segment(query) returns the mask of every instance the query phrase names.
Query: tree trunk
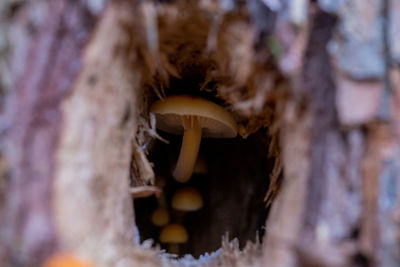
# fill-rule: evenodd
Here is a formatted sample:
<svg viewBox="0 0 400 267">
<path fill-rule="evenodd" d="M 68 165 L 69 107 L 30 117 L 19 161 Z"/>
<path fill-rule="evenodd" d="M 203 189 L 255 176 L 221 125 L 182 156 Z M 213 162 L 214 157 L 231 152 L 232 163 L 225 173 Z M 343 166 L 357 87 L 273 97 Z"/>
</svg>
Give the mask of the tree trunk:
<svg viewBox="0 0 400 267">
<path fill-rule="evenodd" d="M 130 1 L 126 0 L 92 1 L 49 0 L 45 1 L 6 1 L 0 4 L 0 87 L 2 91 L 0 212 L 3 223 L 0 232 L 0 266 L 52 266 L 51 261 L 67 261 L 62 254 L 92 266 L 175 266 L 188 264 L 218 266 L 399 266 L 400 120 L 400 48 L 398 39 L 400 3 L 391 0 L 317 1 L 294 0 L 290 1 L 248 0 L 241 4 L 229 1 Z M 218 141 L 206 143 L 203 151 L 210 161 L 231 164 L 239 171 L 209 164 L 209 172 L 214 181 L 205 184 L 207 201 L 217 206 L 190 223 L 220 218 L 216 227 L 197 227 L 191 234 L 199 241 L 185 248 L 213 251 L 224 229 L 240 239 L 231 241 L 224 234 L 220 250 L 197 260 L 188 256 L 177 262 L 157 247 L 141 240 L 137 225 L 146 221 L 138 201 L 132 202 L 132 198 L 151 195 L 160 163 L 156 156 L 158 135 L 153 117 L 148 113 L 149 104 L 165 95 L 181 93 L 208 97 L 230 111 L 238 122 L 240 139 L 237 148 L 230 148 L 231 142 L 222 146 L 229 159 L 219 160 L 213 149 L 219 145 Z M 256 229 L 249 224 L 261 218 L 266 231 L 260 242 L 241 238 Z M 266 193 L 264 200 L 270 209 L 266 220 L 262 202 L 256 192 Z M 159 154 L 167 159 L 173 142 Z M 221 190 L 227 190 L 229 197 L 218 198 Z M 242 160 L 242 156 L 253 152 L 253 156 Z M 249 136 L 247 144 L 240 141 Z"/>
</svg>

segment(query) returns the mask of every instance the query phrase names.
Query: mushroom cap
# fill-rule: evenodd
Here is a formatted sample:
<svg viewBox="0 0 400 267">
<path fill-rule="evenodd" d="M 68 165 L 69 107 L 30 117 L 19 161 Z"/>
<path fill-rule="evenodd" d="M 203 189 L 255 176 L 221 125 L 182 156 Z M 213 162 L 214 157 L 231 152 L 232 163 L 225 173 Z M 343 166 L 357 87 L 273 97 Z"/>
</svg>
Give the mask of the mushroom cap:
<svg viewBox="0 0 400 267">
<path fill-rule="evenodd" d="M 167 96 L 164 100 L 159 100 L 153 103 L 149 111 L 155 114 L 157 123 L 157 128 L 169 133 L 182 135 L 183 131 L 183 117 L 188 116 L 197 116 L 199 122 L 202 128 L 202 137 L 219 138 L 234 138 L 237 134 L 237 125 L 230 113 L 220 106 L 210 101 L 197 97 L 186 95 Z"/>
<path fill-rule="evenodd" d="M 188 235 L 186 230 L 182 225 L 178 224 L 169 224 L 162 229 L 159 238 L 161 243 L 186 243 L 188 239 Z"/>
<path fill-rule="evenodd" d="M 173 208 L 177 210 L 188 211 L 194 211 L 198 210 L 203 207 L 203 199 L 200 193 L 196 189 L 189 187 L 183 187 L 185 188 L 178 189 L 175 193 L 172 198 L 172 202 L 171 204 Z"/>
<path fill-rule="evenodd" d="M 151 218 L 152 223 L 157 226 L 163 226 L 169 223 L 170 218 L 169 214 L 167 210 L 163 208 L 159 208 L 154 211 L 153 212 Z"/>
</svg>

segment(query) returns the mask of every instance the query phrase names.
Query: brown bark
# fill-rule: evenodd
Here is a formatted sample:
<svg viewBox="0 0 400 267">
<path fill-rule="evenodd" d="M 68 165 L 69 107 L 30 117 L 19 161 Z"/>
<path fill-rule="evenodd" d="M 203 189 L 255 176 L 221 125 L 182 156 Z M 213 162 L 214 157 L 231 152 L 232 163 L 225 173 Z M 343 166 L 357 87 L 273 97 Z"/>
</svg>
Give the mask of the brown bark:
<svg viewBox="0 0 400 267">
<path fill-rule="evenodd" d="M 390 86 L 394 80 L 385 80 L 385 72 L 375 66 L 384 66 L 385 57 L 393 59 L 394 54 L 380 54 L 375 65 L 368 65 L 364 60 L 373 58 L 372 54 L 363 54 L 363 49 L 369 47 L 373 53 L 386 42 L 392 42 L 393 38 L 378 39 L 382 36 L 370 28 L 373 26 L 387 32 L 389 27 L 397 28 L 393 21 L 393 10 L 381 13 L 381 5 L 376 1 L 355 3 L 338 7 L 337 3 L 327 1 L 322 7 L 327 9 L 334 10 L 339 17 L 337 22 L 317 9 L 316 15 L 310 16 L 311 24 L 302 24 L 308 37 L 306 48 L 296 50 L 298 57 L 304 57 L 302 68 L 290 72 L 295 83 L 302 81 L 300 88 L 305 90 L 308 104 L 306 115 L 299 114 L 297 118 L 300 122 L 291 120 L 286 123 L 305 125 L 307 114 L 312 116 L 312 124 L 309 128 L 309 155 L 308 160 L 309 172 L 303 182 L 297 175 L 286 174 L 284 180 L 288 190 L 291 184 L 306 186 L 306 190 L 291 191 L 295 196 L 286 195 L 284 188 L 275 205 L 306 196 L 307 200 L 303 202 L 301 217 L 296 215 L 296 222 L 283 228 L 275 228 L 274 220 L 270 219 L 271 226 L 270 241 L 267 235 L 266 247 L 267 253 L 264 260 L 274 266 L 294 266 L 298 265 L 311 266 L 394 266 L 399 263 L 393 249 L 399 245 L 393 238 L 397 235 L 390 224 L 394 223 L 388 216 L 395 213 L 396 197 L 388 195 L 388 182 L 392 184 L 399 171 L 396 166 L 398 146 L 398 136 L 394 109 L 396 105 L 388 99 L 395 99 L 395 93 L 391 93 Z M 272 217 L 291 217 L 297 206 L 273 211 Z M 386 25 L 381 26 L 377 21 L 382 16 L 392 18 Z M 289 134 L 291 140 L 304 138 L 303 132 Z M 275 234 L 290 231 L 290 239 L 284 235 L 272 238 Z M 325 49 L 336 42 L 337 47 L 328 54 Z M 346 64 L 362 64 L 361 68 L 349 69 Z M 283 147 L 290 146 L 289 138 L 283 137 Z M 345 39 L 340 39 L 341 34 L 348 34 Z M 397 86 L 392 87 L 393 92 L 399 91 Z M 353 42 L 359 42 L 357 48 L 353 47 Z M 291 48 L 296 48 L 296 44 L 287 44 Z M 278 242 L 280 249 L 273 248 Z M 291 168 L 284 165 L 284 171 Z M 385 162 L 390 162 L 390 170 Z M 289 108 L 288 113 L 293 114 Z M 393 68 L 388 64 L 388 69 Z"/>
<path fill-rule="evenodd" d="M 395 1 L 357 0 L 350 3 L 338 1 L 293 1 L 278 7 L 271 1 L 248 1 L 243 5 L 224 6 L 221 2 L 203 1 L 160 3 L 116 0 L 104 5 L 102 12 L 82 1 L 53 0 L 41 3 L 25 3 L 11 10 L 8 28 L 10 32 L 23 29 L 25 36 L 10 55 L 13 85 L 5 102 L 2 150 L 5 162 L 0 190 L 4 200 L 0 203 L 2 219 L 0 261 L 1 266 L 38 266 L 54 253 L 66 252 L 99 266 L 132 266 L 144 264 L 172 266 L 176 264 L 156 248 L 150 249 L 148 243 L 139 246 L 131 193 L 142 196 L 154 180 L 154 172 L 146 157 L 146 149 L 158 136 L 147 113 L 148 104 L 160 95 L 175 93 L 203 94 L 198 87 L 211 91 L 212 97 L 228 108 L 240 122 L 240 134 L 245 137 L 268 126 L 272 147 L 262 156 L 240 162 L 266 162 L 266 154 L 273 155 L 275 164 L 267 199 L 272 201 L 263 244 L 223 239 L 221 252 L 197 261 L 191 258 L 181 260 L 181 264 L 207 264 L 211 266 L 395 266 L 399 264 L 400 120 L 400 77 L 397 66 L 400 56 L 397 37 L 393 34 L 400 26 L 396 13 L 400 7 Z M 215 181 L 206 195 L 214 205 L 219 205 L 218 192 L 224 189 L 239 197 L 245 187 Z M 242 211 L 254 212 L 253 195 L 229 199 L 218 208 L 229 209 L 231 203 L 240 203 Z M 239 184 L 248 178 L 244 167 L 241 171 L 216 170 L 217 176 L 228 174 L 235 177 Z M 203 249 L 209 240 L 220 240 L 218 235 L 202 239 L 202 229 L 197 229 L 199 243 L 191 246 Z M 38 8 L 43 16 L 30 30 L 33 7 Z M 242 219 L 232 223 L 242 235 L 250 229 Z M 220 224 L 209 233 L 220 233 L 225 228 Z M 222 213 L 216 208 L 209 217 L 217 217 Z M 258 190 L 263 185 L 252 184 Z"/>
<path fill-rule="evenodd" d="M 53 196 L 52 186 L 55 168 L 55 156 L 61 125 L 60 105 L 70 91 L 82 64 L 82 50 L 92 28 L 93 20 L 89 14 L 80 4 L 66 1 L 51 1 L 44 11 L 46 14 L 43 23 L 32 36 L 28 43 L 22 74 L 16 78 L 15 85 L 8 103 L 6 113 L 11 123 L 6 131 L 7 139 L 6 155 L 11 168 L 9 172 L 9 182 L 6 194 L 7 203 L 3 210 L 6 246 L 3 256 L 14 264 L 30 264 L 35 265 L 47 257 L 57 248 L 58 241 L 55 232 L 51 208 Z"/>
</svg>

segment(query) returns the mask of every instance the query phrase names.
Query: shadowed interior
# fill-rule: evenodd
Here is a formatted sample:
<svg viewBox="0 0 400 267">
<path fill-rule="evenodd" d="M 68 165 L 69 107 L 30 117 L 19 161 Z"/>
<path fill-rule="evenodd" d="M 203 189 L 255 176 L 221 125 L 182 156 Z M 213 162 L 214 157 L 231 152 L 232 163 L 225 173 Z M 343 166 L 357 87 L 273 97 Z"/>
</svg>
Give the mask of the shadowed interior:
<svg viewBox="0 0 400 267">
<path fill-rule="evenodd" d="M 228 232 L 231 239 L 237 237 L 241 246 L 245 244 L 247 240 L 255 241 L 257 230 L 260 236 L 265 232 L 263 228 L 267 214 L 263 199 L 267 190 L 269 173 L 273 166 L 273 159 L 267 159 L 268 143 L 264 129 L 257 133 L 245 139 L 238 137 L 234 139 L 203 139 L 200 150 L 200 156 L 204 158 L 208 167 L 207 174 L 194 174 L 188 183 L 182 184 L 175 182 L 171 175 L 180 147 L 181 137 L 160 133 L 169 140 L 170 144 L 157 142 L 151 150 L 149 159 L 155 164 L 155 171 L 157 176 L 163 176 L 167 178 L 167 184 L 164 192 L 167 200 L 167 204 L 171 217 L 171 222 L 183 223 L 189 234 L 189 242 L 180 246 L 180 254 L 189 253 L 196 257 L 207 252 L 217 251 L 221 244 L 221 237 Z M 136 220 L 141 236 L 142 241 L 151 238 L 157 242 L 160 229 L 151 224 L 151 214 L 158 206 L 156 198 L 135 199 Z M 204 199 L 204 206 L 201 210 L 193 212 L 181 212 L 172 209 L 170 203 L 173 194 L 177 189 L 187 185 L 194 187 L 200 191 Z"/>
</svg>

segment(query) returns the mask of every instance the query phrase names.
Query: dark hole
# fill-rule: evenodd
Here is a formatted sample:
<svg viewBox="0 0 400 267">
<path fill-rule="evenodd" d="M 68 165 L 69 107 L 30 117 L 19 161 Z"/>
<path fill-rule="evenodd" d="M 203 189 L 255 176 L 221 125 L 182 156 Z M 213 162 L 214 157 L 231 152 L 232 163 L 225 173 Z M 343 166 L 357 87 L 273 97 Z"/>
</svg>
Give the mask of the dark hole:
<svg viewBox="0 0 400 267">
<path fill-rule="evenodd" d="M 242 249 L 248 240 L 255 242 L 257 235 L 262 236 L 268 211 L 263 200 L 269 183 L 269 175 L 273 167 L 274 159 L 268 158 L 269 142 L 267 129 L 263 129 L 245 139 L 238 137 L 234 139 L 202 139 L 199 154 L 207 163 L 207 172 L 203 174 L 194 174 L 186 185 L 177 183 L 171 175 L 177 161 L 181 144 L 182 136 L 175 136 L 160 132 L 163 137 L 170 141 L 170 145 L 157 141 L 149 151 L 149 160 L 153 163 L 156 176 L 165 177 L 167 182 L 163 192 L 172 223 L 181 223 L 187 230 L 189 239 L 187 243 L 179 245 L 179 255 L 190 254 L 197 257 L 207 252 L 215 251 L 221 247 L 221 237 L 228 233 L 230 239 L 237 238 Z M 170 81 L 167 95 L 187 94 L 204 98 L 223 106 L 225 102 L 217 96 L 216 84 L 220 81 L 210 81 L 204 87 L 204 83 L 207 79 L 206 75 L 214 68 L 214 63 L 203 60 L 201 51 L 191 51 L 190 57 L 186 54 L 187 61 L 180 53 L 171 57 L 171 63 L 179 67 L 180 78 L 170 77 Z M 135 200 L 136 223 L 139 229 L 141 240 L 152 239 L 159 244 L 159 235 L 162 228 L 154 226 L 151 222 L 151 216 L 153 212 L 161 203 L 154 197 Z M 185 213 L 173 210 L 171 206 L 171 199 L 176 190 L 185 186 L 189 186 L 198 190 L 202 195 L 204 204 L 203 208 L 197 211 Z M 160 244 L 162 248 L 168 249 L 168 245 Z M 203 87 L 207 90 L 198 90 Z"/>
<path fill-rule="evenodd" d="M 208 169 L 206 174 L 194 174 L 188 183 L 182 184 L 175 182 L 171 175 L 179 153 L 182 137 L 161 133 L 161 135 L 169 140 L 171 144 L 165 144 L 158 141 L 150 151 L 149 160 L 154 163 L 155 172 L 157 176 L 165 176 L 167 182 L 164 192 L 172 222 L 180 222 L 186 228 L 189 235 L 189 240 L 186 244 L 180 245 L 180 255 L 191 254 L 196 257 L 207 252 L 216 251 L 221 245 L 221 237 L 228 232 L 231 239 L 235 237 L 239 238 L 240 247 L 244 246 L 247 240 L 255 241 L 257 233 L 263 235 L 267 211 L 263 199 L 267 190 L 268 179 L 273 163 L 273 159 L 269 159 L 267 155 L 269 142 L 265 129 L 245 139 L 239 137 L 232 139 L 202 139 L 199 155 L 206 161 Z M 150 238 L 159 243 L 158 237 L 161 228 L 151 224 L 151 213 L 159 206 L 155 197 L 135 200 L 136 222 L 140 232 L 142 241 Z M 204 207 L 198 211 L 185 213 L 174 211 L 170 206 L 171 197 L 177 189 L 184 186 L 191 186 L 200 191 L 204 201 Z M 163 248 L 167 249 L 166 245 L 160 244 Z"/>
</svg>

